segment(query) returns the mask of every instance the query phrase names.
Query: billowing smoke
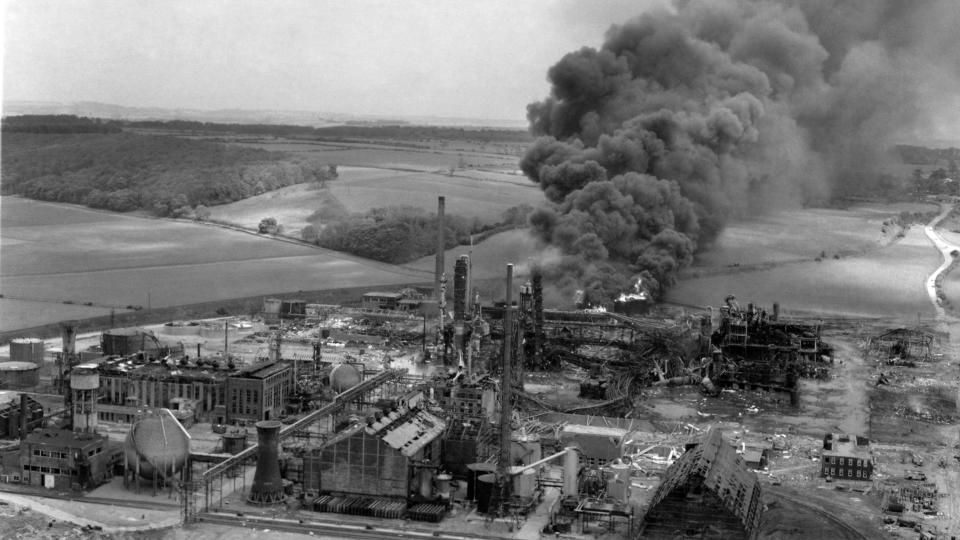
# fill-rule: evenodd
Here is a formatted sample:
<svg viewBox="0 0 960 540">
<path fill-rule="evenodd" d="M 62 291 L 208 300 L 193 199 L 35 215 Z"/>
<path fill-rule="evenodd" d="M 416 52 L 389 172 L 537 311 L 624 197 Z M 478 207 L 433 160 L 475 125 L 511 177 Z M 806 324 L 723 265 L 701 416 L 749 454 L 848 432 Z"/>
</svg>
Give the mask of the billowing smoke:
<svg viewBox="0 0 960 540">
<path fill-rule="evenodd" d="M 582 288 L 591 302 L 604 301 L 629 288 L 641 277 L 653 290 L 671 285 L 678 270 L 690 264 L 697 251 L 709 245 L 729 219 L 770 208 L 822 202 L 835 195 L 864 191 L 873 187 L 894 140 L 913 135 L 928 119 L 926 106 L 957 82 L 960 62 L 955 33 L 960 26 L 960 12 L 953 1 L 810 0 L 798 2 L 731 0 L 691 0 L 650 12 L 610 29 L 602 46 L 569 53 L 548 71 L 551 95 L 527 108 L 532 131 L 540 137 L 520 162 L 524 173 L 541 187 L 550 203 L 533 214 L 531 223 L 538 237 L 561 251 L 562 258 L 544 269 L 569 289 Z"/>
</svg>

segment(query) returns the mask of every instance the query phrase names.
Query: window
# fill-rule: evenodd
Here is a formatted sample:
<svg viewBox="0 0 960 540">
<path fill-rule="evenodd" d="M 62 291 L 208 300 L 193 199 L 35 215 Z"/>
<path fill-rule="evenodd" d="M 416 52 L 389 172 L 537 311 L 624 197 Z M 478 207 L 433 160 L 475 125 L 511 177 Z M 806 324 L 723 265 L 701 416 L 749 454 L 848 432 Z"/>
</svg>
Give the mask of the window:
<svg viewBox="0 0 960 540">
<path fill-rule="evenodd" d="M 32 453 L 35 456 L 40 456 L 40 450 L 35 448 Z"/>
</svg>

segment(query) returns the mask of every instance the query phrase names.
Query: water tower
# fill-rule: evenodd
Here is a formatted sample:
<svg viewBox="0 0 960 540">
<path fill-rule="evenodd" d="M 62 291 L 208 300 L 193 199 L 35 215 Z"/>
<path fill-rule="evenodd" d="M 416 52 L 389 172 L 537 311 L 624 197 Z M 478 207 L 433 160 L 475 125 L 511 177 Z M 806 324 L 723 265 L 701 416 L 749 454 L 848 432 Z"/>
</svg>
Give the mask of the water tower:
<svg viewBox="0 0 960 540">
<path fill-rule="evenodd" d="M 74 367 L 70 374 L 70 383 L 72 414 L 72 423 L 74 432 L 95 432 L 97 425 L 97 414 L 96 405 L 99 392 L 99 377 L 96 364 L 82 364 Z"/>
</svg>

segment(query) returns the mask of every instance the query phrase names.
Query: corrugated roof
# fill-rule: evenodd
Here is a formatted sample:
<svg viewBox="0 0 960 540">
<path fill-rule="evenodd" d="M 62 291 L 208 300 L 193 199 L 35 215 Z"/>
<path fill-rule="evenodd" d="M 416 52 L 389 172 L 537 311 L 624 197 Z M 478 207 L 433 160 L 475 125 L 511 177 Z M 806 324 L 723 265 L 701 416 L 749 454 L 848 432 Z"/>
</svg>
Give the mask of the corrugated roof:
<svg viewBox="0 0 960 540">
<path fill-rule="evenodd" d="M 408 457 L 414 456 L 418 451 L 441 435 L 446 428 L 446 422 L 426 411 L 418 410 L 404 420 L 388 426 L 380 431 L 379 434 L 384 442 Z"/>
</svg>

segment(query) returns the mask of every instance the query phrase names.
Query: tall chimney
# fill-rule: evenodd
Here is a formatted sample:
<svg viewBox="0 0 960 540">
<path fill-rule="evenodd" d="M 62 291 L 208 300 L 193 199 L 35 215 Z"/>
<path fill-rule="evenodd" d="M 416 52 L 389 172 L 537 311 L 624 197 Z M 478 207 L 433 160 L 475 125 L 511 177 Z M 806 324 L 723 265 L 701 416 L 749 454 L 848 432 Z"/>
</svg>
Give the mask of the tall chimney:
<svg viewBox="0 0 960 540">
<path fill-rule="evenodd" d="M 76 347 L 77 325 L 77 321 L 68 321 L 61 324 L 62 351 L 65 359 L 71 359 L 75 353 Z"/>
<path fill-rule="evenodd" d="M 544 343 L 544 339 L 543 326 L 544 322 L 543 315 L 543 302 L 542 271 L 538 264 L 533 264 L 531 273 L 533 304 L 534 348 L 534 364 L 542 368 L 543 364 L 542 354 Z"/>
<path fill-rule="evenodd" d="M 444 258 L 445 244 L 445 196 L 438 196 L 437 224 L 437 245 L 435 275 L 435 298 L 439 301 L 441 293 L 441 288 L 440 284 L 441 276 L 444 272 L 445 264 Z"/>
<path fill-rule="evenodd" d="M 461 321 L 468 319 L 467 309 L 469 292 L 468 291 L 468 276 L 470 259 L 469 255 L 461 255 L 455 263 L 454 274 L 454 320 Z"/>
<path fill-rule="evenodd" d="M 508 264 L 506 280 L 506 301 L 503 322 L 503 341 L 500 406 L 500 449 L 497 476 L 499 484 L 498 491 L 501 505 L 510 498 L 510 480 L 507 476 L 507 470 L 510 465 L 511 449 L 512 387 L 512 373 L 513 329 L 514 315 L 512 303 L 513 264 Z"/>
<path fill-rule="evenodd" d="M 264 420 L 256 423 L 258 438 L 258 455 L 257 466 L 252 486 L 247 500 L 252 504 L 266 505 L 278 503 L 284 500 L 283 486 L 280 472 L 278 448 L 279 444 L 279 433 L 282 423 L 275 420 Z"/>
</svg>

